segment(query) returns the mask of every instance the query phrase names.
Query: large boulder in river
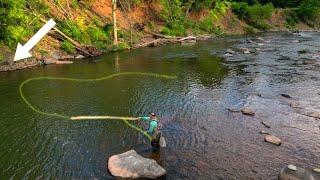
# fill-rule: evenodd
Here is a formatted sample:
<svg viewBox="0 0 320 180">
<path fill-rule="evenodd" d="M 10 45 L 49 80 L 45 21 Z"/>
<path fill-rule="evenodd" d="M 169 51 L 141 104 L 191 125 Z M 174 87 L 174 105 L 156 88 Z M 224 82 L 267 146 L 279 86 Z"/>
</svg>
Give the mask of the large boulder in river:
<svg viewBox="0 0 320 180">
<path fill-rule="evenodd" d="M 145 158 L 137 154 L 136 150 L 131 150 L 124 153 L 116 155 L 110 157 L 108 161 L 108 168 L 112 175 L 115 176 L 125 178 L 150 178 L 154 179 L 158 177 L 163 176 L 166 172 L 165 168 L 164 170 L 160 165 L 158 165 L 156 161 L 151 159 Z"/>
</svg>

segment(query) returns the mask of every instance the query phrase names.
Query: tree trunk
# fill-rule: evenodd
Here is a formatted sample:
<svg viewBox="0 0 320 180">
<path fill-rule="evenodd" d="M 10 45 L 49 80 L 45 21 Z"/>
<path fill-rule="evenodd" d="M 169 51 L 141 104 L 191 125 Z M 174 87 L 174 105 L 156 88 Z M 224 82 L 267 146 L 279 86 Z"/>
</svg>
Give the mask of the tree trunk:
<svg viewBox="0 0 320 180">
<path fill-rule="evenodd" d="M 117 1 L 118 0 L 112 0 L 112 12 L 113 28 L 113 34 L 114 36 L 113 41 L 113 45 L 117 46 L 118 44 L 117 36 L 117 32 L 116 17 Z"/>
</svg>

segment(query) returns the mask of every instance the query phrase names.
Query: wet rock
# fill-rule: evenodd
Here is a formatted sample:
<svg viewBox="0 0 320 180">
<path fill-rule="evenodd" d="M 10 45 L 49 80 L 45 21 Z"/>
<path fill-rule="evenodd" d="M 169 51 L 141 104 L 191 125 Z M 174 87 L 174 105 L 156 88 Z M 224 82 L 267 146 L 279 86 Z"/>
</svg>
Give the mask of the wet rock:
<svg viewBox="0 0 320 180">
<path fill-rule="evenodd" d="M 317 61 L 316 60 L 308 59 L 304 59 L 302 62 L 303 65 L 312 65 L 317 63 Z"/>
<path fill-rule="evenodd" d="M 255 114 L 254 110 L 248 107 L 243 107 L 245 108 L 241 109 L 242 114 L 247 115 L 249 115 L 254 116 Z"/>
<path fill-rule="evenodd" d="M 309 112 L 304 114 L 310 117 L 317 118 L 315 119 L 320 119 L 320 112 Z"/>
<path fill-rule="evenodd" d="M 227 108 L 228 111 L 233 112 L 239 112 L 242 111 L 234 108 L 233 108 Z"/>
<path fill-rule="evenodd" d="M 158 165 L 156 161 L 151 159 L 145 158 L 137 154 L 136 150 L 131 150 L 124 153 L 116 155 L 110 157 L 108 161 L 108 168 L 111 174 L 114 176 L 125 178 L 150 178 L 154 179 L 158 177 L 163 176 L 166 172 L 165 168 L 164 170 L 160 165 Z"/>
<path fill-rule="evenodd" d="M 264 46 L 264 44 L 262 43 L 257 43 L 258 46 Z"/>
<path fill-rule="evenodd" d="M 320 179 L 320 172 L 317 172 L 311 169 L 307 169 L 298 167 L 293 165 L 289 165 L 285 167 L 281 170 L 281 171 L 279 175 L 279 180 L 313 180 Z"/>
<path fill-rule="evenodd" d="M 301 104 L 298 102 L 291 102 L 290 105 L 290 107 L 295 108 L 301 108 Z"/>
<path fill-rule="evenodd" d="M 33 67 L 39 65 L 39 62 L 34 58 L 30 58 L 22 61 L 13 62 L 9 62 L 3 63 L 0 65 L 0 72 L 10 71 L 19 70 L 21 69 Z"/>
<path fill-rule="evenodd" d="M 299 43 L 301 41 L 297 40 L 292 40 L 291 43 Z"/>
<path fill-rule="evenodd" d="M 82 59 L 86 57 L 82 55 L 78 55 L 74 58 L 77 59 Z"/>
<path fill-rule="evenodd" d="M 281 141 L 278 137 L 272 135 L 268 135 L 265 137 L 265 141 L 270 143 L 276 145 L 280 146 L 282 142 Z"/>
<path fill-rule="evenodd" d="M 246 43 L 254 43 L 254 41 L 250 39 L 245 40 L 248 42 Z"/>
<path fill-rule="evenodd" d="M 252 96 L 262 97 L 262 94 L 260 93 L 251 93 Z"/>
<path fill-rule="evenodd" d="M 286 94 L 282 94 L 280 95 L 286 98 L 292 98 L 290 95 Z"/>
<path fill-rule="evenodd" d="M 287 56 L 281 55 L 280 56 L 278 59 L 279 60 L 290 60 L 291 58 Z"/>
<path fill-rule="evenodd" d="M 307 49 L 302 49 L 297 52 L 300 54 L 305 54 L 311 52 Z"/>
<path fill-rule="evenodd" d="M 261 37 L 257 37 L 259 38 L 256 38 L 256 41 L 262 42 L 266 42 L 266 40 Z"/>
<path fill-rule="evenodd" d="M 270 128 L 271 126 L 267 123 L 264 121 L 260 122 L 267 128 Z"/>
<path fill-rule="evenodd" d="M 247 48 L 240 48 L 239 51 L 245 54 L 250 54 L 250 50 Z"/>
<path fill-rule="evenodd" d="M 227 53 L 225 53 L 224 56 L 229 57 L 233 57 L 233 54 Z"/>
<path fill-rule="evenodd" d="M 226 49 L 228 50 L 224 53 L 228 54 L 226 53 L 231 54 L 236 54 L 234 53 L 236 52 L 231 49 Z"/>
<path fill-rule="evenodd" d="M 269 132 L 265 131 L 261 130 L 263 131 L 260 131 L 260 134 L 264 134 L 269 135 Z"/>
</svg>

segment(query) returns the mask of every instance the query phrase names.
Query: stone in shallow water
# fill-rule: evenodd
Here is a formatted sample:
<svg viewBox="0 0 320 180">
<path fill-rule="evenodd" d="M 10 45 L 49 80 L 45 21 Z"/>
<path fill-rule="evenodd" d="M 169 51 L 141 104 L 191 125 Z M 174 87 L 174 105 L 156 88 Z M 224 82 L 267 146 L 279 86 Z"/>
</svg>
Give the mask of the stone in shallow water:
<svg viewBox="0 0 320 180">
<path fill-rule="evenodd" d="M 290 166 L 285 166 L 281 171 L 279 175 L 279 180 L 315 180 L 320 179 L 320 173 L 310 169 L 297 167 L 293 165 L 288 165 Z"/>
<path fill-rule="evenodd" d="M 270 134 L 266 131 L 262 131 L 264 130 L 260 131 L 260 134 L 265 134 L 269 135 Z"/>
<path fill-rule="evenodd" d="M 317 118 L 315 119 L 320 119 L 320 112 L 309 112 L 311 113 L 306 113 L 307 116 Z"/>
<path fill-rule="evenodd" d="M 137 154 L 136 150 L 131 150 L 124 153 L 116 155 L 110 157 L 108 161 L 108 168 L 112 175 L 115 176 L 125 178 L 150 178 L 154 179 L 158 177 L 163 176 L 166 172 L 165 168 L 164 170 L 160 165 L 158 165 L 156 161 L 151 159 L 145 158 Z"/>
<path fill-rule="evenodd" d="M 287 94 L 282 94 L 280 95 L 286 98 L 291 98 L 291 96 Z"/>
<path fill-rule="evenodd" d="M 261 122 L 266 128 L 270 128 L 271 127 L 267 122 L 263 121 Z"/>
<path fill-rule="evenodd" d="M 242 114 L 247 115 L 253 115 L 251 116 L 255 115 L 255 113 L 252 109 L 248 107 L 245 107 L 241 110 Z"/>
<path fill-rule="evenodd" d="M 298 102 L 291 102 L 290 105 L 290 107 L 295 108 L 301 108 L 301 104 Z"/>
<path fill-rule="evenodd" d="M 297 171 L 297 167 L 293 165 L 288 165 L 288 167 L 290 170 Z"/>
<path fill-rule="evenodd" d="M 278 137 L 272 135 L 268 135 L 265 137 L 265 141 L 270 143 L 276 145 L 280 146 L 282 142 L 281 141 Z"/>
</svg>

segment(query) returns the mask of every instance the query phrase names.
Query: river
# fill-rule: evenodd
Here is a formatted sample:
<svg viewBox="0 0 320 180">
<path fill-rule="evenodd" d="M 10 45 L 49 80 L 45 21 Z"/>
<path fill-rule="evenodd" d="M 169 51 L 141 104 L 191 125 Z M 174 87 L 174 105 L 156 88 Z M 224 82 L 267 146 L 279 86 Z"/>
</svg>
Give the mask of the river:
<svg viewBox="0 0 320 180">
<path fill-rule="evenodd" d="M 133 149 L 145 157 L 156 158 L 167 171 L 166 179 L 276 179 L 282 167 L 292 164 L 302 167 L 320 167 L 320 120 L 303 115 L 307 112 L 320 112 L 320 34 L 312 33 L 303 33 L 299 35 L 284 33 L 266 33 L 249 36 L 232 36 L 186 45 L 170 45 L 154 48 L 146 48 L 107 54 L 92 60 L 83 60 L 64 66 L 54 65 L 0 74 L 0 175 L 1 179 L 12 178 L 16 179 L 55 178 L 61 179 L 80 178 L 89 178 L 108 179 L 113 178 L 107 170 L 107 157 Z M 151 111 L 158 113 L 163 125 L 163 132 L 168 146 L 160 151 L 160 157 L 151 153 L 148 139 L 121 121 L 114 120 L 102 121 L 72 121 L 57 117 L 52 117 L 39 114 L 28 107 L 22 100 L 19 93 L 19 85 L 26 79 L 42 76 L 63 77 L 86 79 L 107 76 L 119 72 L 149 72 L 177 76 L 177 79 L 171 80 L 142 76 L 121 76 L 102 81 L 88 83 L 50 80 L 32 81 L 24 86 L 24 94 L 31 104 L 42 111 L 62 114 L 67 116 L 88 115 L 145 116 Z M 282 146 L 277 146 L 264 142 L 264 135 L 260 134 L 261 129 L 282 139 Z M 229 48 L 238 49 L 242 47 L 253 49 L 256 53 L 244 54 L 238 51 L 231 57 L 224 57 L 225 51 Z M 246 116 L 238 112 L 231 112 L 227 108 L 239 110 L 243 107 L 250 107 L 256 111 L 256 116 Z M 295 109 L 289 105 L 293 102 L 299 103 L 301 107 Z M 260 122 L 270 123 L 271 128 L 267 129 Z M 264 42 L 256 43 L 256 37 L 262 37 Z M 285 98 L 280 94 L 288 94 L 293 98 Z M 253 43 L 247 39 L 253 39 Z"/>
</svg>

